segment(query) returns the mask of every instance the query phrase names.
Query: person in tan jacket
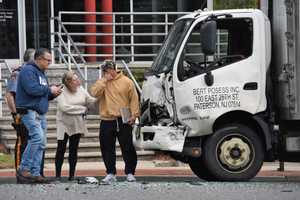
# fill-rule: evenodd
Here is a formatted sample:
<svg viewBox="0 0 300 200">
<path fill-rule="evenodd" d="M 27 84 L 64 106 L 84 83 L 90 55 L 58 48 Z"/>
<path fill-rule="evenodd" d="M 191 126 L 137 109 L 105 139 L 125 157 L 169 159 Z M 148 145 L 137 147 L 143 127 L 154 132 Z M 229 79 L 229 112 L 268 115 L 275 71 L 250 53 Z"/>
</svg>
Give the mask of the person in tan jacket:
<svg viewBox="0 0 300 200">
<path fill-rule="evenodd" d="M 133 82 L 120 71 L 116 70 L 116 64 L 111 61 L 105 61 L 101 68 L 103 76 L 92 85 L 90 92 L 92 96 L 98 99 L 99 103 L 99 110 L 101 122 L 100 123 L 100 132 L 99 137 L 102 156 L 106 168 L 107 176 L 102 181 L 103 183 L 108 184 L 116 181 L 116 155 L 115 148 L 116 138 L 118 138 L 122 153 L 123 159 L 125 163 L 125 173 L 127 176 L 127 181 L 131 182 L 135 181 L 134 175 L 137 163 L 137 154 L 132 142 L 132 125 L 137 117 L 139 116 L 139 99 Z"/>
</svg>

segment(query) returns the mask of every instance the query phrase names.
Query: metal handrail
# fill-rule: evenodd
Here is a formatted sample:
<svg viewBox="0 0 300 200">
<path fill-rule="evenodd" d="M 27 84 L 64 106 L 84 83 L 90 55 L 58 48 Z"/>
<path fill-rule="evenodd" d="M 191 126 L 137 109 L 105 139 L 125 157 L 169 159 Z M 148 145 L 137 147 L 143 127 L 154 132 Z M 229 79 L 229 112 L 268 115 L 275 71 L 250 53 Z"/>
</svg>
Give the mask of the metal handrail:
<svg viewBox="0 0 300 200">
<path fill-rule="evenodd" d="M 2 117 L 2 102 L 4 99 L 2 96 L 2 82 L 4 82 L 7 80 L 2 79 L 2 67 L 0 64 L 0 117 Z M 0 62 L 5 64 L 7 62 L 4 60 L 0 60 Z M 6 65 L 8 68 L 9 70 L 9 65 Z"/>
<path fill-rule="evenodd" d="M 79 73 L 79 74 L 85 83 L 85 89 L 87 89 L 87 78 L 86 73 L 83 73 L 79 65 L 70 51 L 70 50 L 67 46 L 59 34 L 58 36 L 59 39 L 62 43 L 64 48 L 67 53 L 67 54 L 72 61 L 76 68 Z M 65 64 L 69 69 L 70 71 L 71 66 L 66 63 L 68 63 L 64 57 L 65 54 L 62 53 L 60 49 L 56 48 L 53 48 L 58 51 L 61 59 L 63 59 L 63 60 Z M 85 64 L 87 63 L 84 63 L 85 70 L 86 72 L 86 66 Z M 82 58 L 81 54 L 80 55 Z"/>
<path fill-rule="evenodd" d="M 99 22 L 62 22 L 63 25 L 111 25 L 111 23 Z M 166 23 L 164 22 L 154 22 L 150 24 L 140 23 L 139 22 L 131 23 L 129 22 L 128 24 L 127 22 L 121 23 L 116 22 L 115 25 L 135 25 L 137 26 L 141 25 L 145 26 L 160 25 L 166 25 Z M 174 23 L 169 23 L 171 22 L 167 23 L 167 25 L 171 25 Z"/>
<path fill-rule="evenodd" d="M 58 17 L 53 18 L 58 22 L 64 33 L 64 35 L 66 35 L 68 39 L 71 43 L 73 46 L 76 52 L 78 53 L 81 60 L 84 64 L 86 63 L 85 59 L 82 57 L 79 50 L 75 44 L 72 38 L 65 27 L 61 21 Z M 59 34 L 60 37 L 63 34 Z"/>
<path fill-rule="evenodd" d="M 60 58 L 69 69 L 71 68 L 71 63 L 69 62 L 65 59 L 65 55 L 67 55 L 69 59 L 75 66 L 82 80 L 84 81 L 85 85 L 85 89 L 87 89 L 87 75 L 86 62 L 82 55 L 77 46 L 70 35 L 65 27 L 62 23 L 59 18 L 56 17 L 51 19 L 54 20 L 58 22 L 61 31 L 62 28 L 63 34 L 63 35 L 67 36 L 68 42 L 68 46 L 65 42 L 62 37 L 62 34 L 60 33 L 51 33 L 58 37 L 60 43 L 60 47 L 62 46 L 67 54 L 65 54 L 63 53 L 61 48 L 54 48 L 52 49 L 55 50 L 59 53 Z M 81 60 L 81 61 L 84 65 L 84 70 L 85 72 L 83 73 L 79 65 L 75 59 L 74 56 L 74 54 L 71 53 L 71 49 L 69 43 L 70 42 L 71 43 L 73 48 L 75 49 L 76 53 L 75 55 L 78 56 Z"/>
<path fill-rule="evenodd" d="M 2 95 L 2 84 L 3 82 L 6 86 L 7 84 L 7 79 L 2 79 L 2 68 L 0 65 L 0 117 L 4 116 L 3 115 L 2 110 L 3 112 L 2 107 L 2 101 L 4 101 L 5 100 Z M 12 70 L 8 63 L 7 63 L 5 59 L 0 59 L 0 63 L 3 63 L 4 65 L 8 70 L 10 74 L 12 74 Z"/>
<path fill-rule="evenodd" d="M 133 81 L 140 95 L 142 94 L 142 90 L 138 83 L 137 82 L 131 71 L 128 66 L 125 62 L 126 61 L 122 60 L 121 61 L 124 67 L 127 71 L 129 75 Z"/>
<path fill-rule="evenodd" d="M 84 14 L 87 15 L 110 15 L 114 14 L 119 15 L 163 15 L 167 14 L 172 15 L 179 15 L 191 13 L 192 12 L 94 12 L 76 11 L 60 11 L 61 14 L 65 14 L 80 15 Z"/>
<path fill-rule="evenodd" d="M 8 70 L 11 75 L 12 73 L 12 69 L 11 68 L 5 59 L 0 59 L 0 63 L 3 63 L 6 67 Z"/>
<path fill-rule="evenodd" d="M 59 40 L 62 42 L 64 48 L 67 53 L 67 54 L 73 62 L 79 72 L 81 76 L 81 78 L 85 79 L 85 78 L 78 64 L 73 55 L 68 48 L 66 44 L 60 35 L 58 35 Z M 61 50 L 59 48 L 60 55 L 63 55 L 65 54 L 62 54 Z M 80 53 L 78 55 L 82 57 Z M 64 58 L 64 62 L 68 62 L 65 60 Z M 70 66 L 69 67 L 70 69 Z"/>
<path fill-rule="evenodd" d="M 70 66 L 68 64 L 67 60 L 66 60 L 64 55 L 60 50 L 59 48 L 54 48 L 54 50 L 56 50 L 59 54 L 60 58 L 63 59 L 64 63 L 68 69 Z"/>
<path fill-rule="evenodd" d="M 139 60 L 143 57 L 148 61 L 152 60 L 156 55 L 164 39 L 168 32 L 169 28 L 177 18 L 191 12 L 86 12 L 60 11 L 58 17 L 54 18 L 58 22 L 57 31 L 50 33 L 55 36 L 52 42 L 53 46 L 57 44 L 62 53 L 63 45 L 61 41 L 57 36 L 65 37 L 71 44 L 71 48 L 75 48 L 75 52 L 70 52 L 72 56 L 93 57 L 97 57 L 103 60 L 107 57 L 111 57 L 114 61 L 121 57 L 127 57 L 132 62 Z M 96 22 L 72 21 L 64 21 L 65 17 L 69 15 L 82 15 L 111 16 L 113 21 L 109 22 L 97 21 Z M 74 26 L 78 27 L 77 30 L 88 25 L 95 25 L 97 28 L 105 26 L 112 26 L 112 32 L 105 32 L 97 31 L 96 33 L 92 32 L 80 32 L 82 31 L 71 32 L 70 27 Z M 89 47 L 87 46 L 102 47 L 112 46 L 112 54 L 102 53 L 99 51 L 91 55 L 89 52 L 81 53 L 77 47 Z M 93 36 L 98 38 L 106 36 L 112 36 L 112 43 L 98 44 L 84 43 L 83 38 L 87 36 Z M 151 25 L 155 27 L 147 33 L 143 31 L 143 27 L 151 28 Z M 62 56 L 68 56 L 70 61 L 69 55 L 67 53 Z M 146 48 L 141 49 L 144 45 Z M 64 61 L 60 57 L 60 61 Z M 126 41 L 124 45 L 124 40 Z"/>
</svg>

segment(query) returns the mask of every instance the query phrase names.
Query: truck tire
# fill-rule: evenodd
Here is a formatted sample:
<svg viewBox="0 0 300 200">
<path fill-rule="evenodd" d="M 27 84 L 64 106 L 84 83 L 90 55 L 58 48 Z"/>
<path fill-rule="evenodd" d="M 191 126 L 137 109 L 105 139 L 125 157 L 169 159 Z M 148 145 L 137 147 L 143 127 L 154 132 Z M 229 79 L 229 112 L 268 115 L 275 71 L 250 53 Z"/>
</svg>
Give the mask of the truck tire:
<svg viewBox="0 0 300 200">
<path fill-rule="evenodd" d="M 263 163 L 264 158 L 264 154 L 263 145 L 261 140 L 259 136 L 251 129 L 243 125 L 239 124 L 231 124 L 218 130 L 208 138 L 204 144 L 203 153 L 203 162 L 206 163 L 207 167 L 212 174 L 217 180 L 222 181 L 246 181 L 254 177 L 259 171 Z"/>
<path fill-rule="evenodd" d="M 201 179 L 208 181 L 214 181 L 216 180 L 214 176 L 212 174 L 208 169 L 203 161 L 203 156 L 202 156 L 198 158 L 190 158 L 189 161 L 189 165 L 194 174 L 197 176 Z"/>
</svg>

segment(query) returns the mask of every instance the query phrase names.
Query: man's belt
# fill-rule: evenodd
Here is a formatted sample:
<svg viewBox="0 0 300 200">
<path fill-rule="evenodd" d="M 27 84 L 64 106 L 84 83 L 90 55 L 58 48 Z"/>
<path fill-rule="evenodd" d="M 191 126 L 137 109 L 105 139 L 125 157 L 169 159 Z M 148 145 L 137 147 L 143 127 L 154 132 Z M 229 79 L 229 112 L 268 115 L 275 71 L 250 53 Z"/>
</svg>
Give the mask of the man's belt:
<svg viewBox="0 0 300 200">
<path fill-rule="evenodd" d="M 18 114 L 24 115 L 28 113 L 28 109 L 19 107 L 17 107 L 16 110 Z"/>
</svg>

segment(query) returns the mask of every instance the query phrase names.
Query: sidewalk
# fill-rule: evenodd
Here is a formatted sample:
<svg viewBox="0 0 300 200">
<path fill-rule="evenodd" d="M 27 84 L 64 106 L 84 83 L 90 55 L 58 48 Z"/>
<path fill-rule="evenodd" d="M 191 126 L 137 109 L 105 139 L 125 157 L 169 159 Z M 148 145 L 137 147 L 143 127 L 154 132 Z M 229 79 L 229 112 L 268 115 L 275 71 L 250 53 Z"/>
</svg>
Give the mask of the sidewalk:
<svg viewBox="0 0 300 200">
<path fill-rule="evenodd" d="M 167 161 L 139 161 L 136 171 L 136 176 L 174 176 L 178 177 L 191 176 L 195 176 L 187 164 L 182 163 L 174 161 L 173 162 Z M 279 166 L 279 162 L 272 162 L 268 163 L 266 162 L 263 166 L 257 177 L 300 177 L 300 163 L 284 163 L 285 171 L 282 172 L 277 170 Z M 106 174 L 104 164 L 103 162 L 78 162 L 76 170 L 76 176 L 103 176 Z M 54 163 L 50 163 L 45 165 L 45 176 L 55 176 L 55 167 Z M 0 177 L 15 177 L 15 169 L 0 169 Z M 124 161 L 117 161 L 117 174 L 123 177 L 124 173 Z M 62 173 L 63 176 L 68 176 L 68 164 L 64 162 Z"/>
</svg>

